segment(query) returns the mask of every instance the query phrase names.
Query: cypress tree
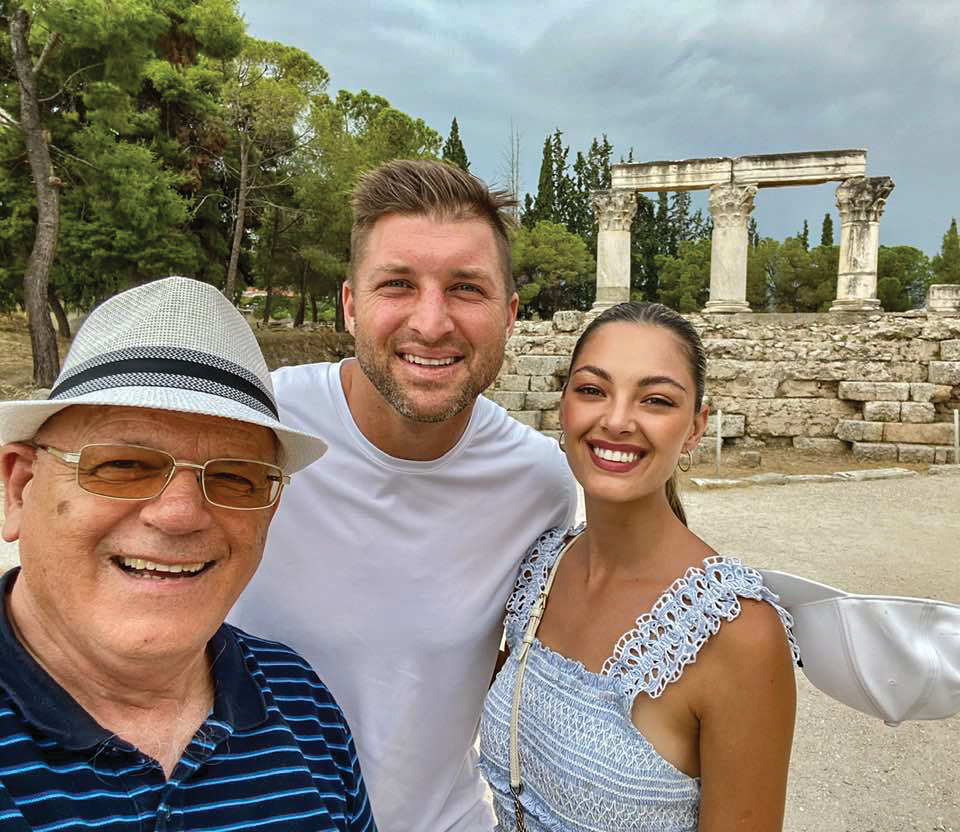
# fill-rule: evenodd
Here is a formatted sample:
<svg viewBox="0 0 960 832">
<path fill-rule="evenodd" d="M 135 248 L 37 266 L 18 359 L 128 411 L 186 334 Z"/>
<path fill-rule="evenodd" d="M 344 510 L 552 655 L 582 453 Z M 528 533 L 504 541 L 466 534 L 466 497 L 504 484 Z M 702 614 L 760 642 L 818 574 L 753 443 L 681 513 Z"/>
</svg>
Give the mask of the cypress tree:
<svg viewBox="0 0 960 832">
<path fill-rule="evenodd" d="M 832 217 L 828 211 L 823 218 L 820 245 L 823 246 L 834 246 L 834 229 Z"/>
<path fill-rule="evenodd" d="M 469 171 L 469 162 L 463 145 L 460 136 L 458 123 L 456 117 L 453 117 L 449 135 L 443 147 L 442 154 L 442 160 L 454 164 L 466 172 Z"/>
<path fill-rule="evenodd" d="M 553 148 L 550 135 L 544 140 L 543 155 L 539 175 L 537 192 L 533 207 L 532 227 L 540 220 L 554 221 L 556 210 L 555 180 Z"/>
<path fill-rule="evenodd" d="M 932 259 L 931 264 L 934 275 L 934 282 L 940 284 L 960 284 L 960 236 L 958 232 L 957 222 L 954 218 L 943 238 L 941 253 Z"/>
</svg>

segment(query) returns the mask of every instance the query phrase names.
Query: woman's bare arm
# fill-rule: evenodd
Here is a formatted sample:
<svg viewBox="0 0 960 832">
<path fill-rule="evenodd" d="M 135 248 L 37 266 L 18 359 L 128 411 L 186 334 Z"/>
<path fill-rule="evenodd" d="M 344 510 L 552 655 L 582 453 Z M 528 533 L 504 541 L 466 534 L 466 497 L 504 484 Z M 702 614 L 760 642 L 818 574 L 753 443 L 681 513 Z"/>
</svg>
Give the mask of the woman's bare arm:
<svg viewBox="0 0 960 832">
<path fill-rule="evenodd" d="M 709 677 L 703 691 L 700 732 L 702 796 L 699 832 L 777 832 L 782 829 L 787 778 L 795 715 L 796 697 L 794 670 L 785 631 L 774 609 L 767 603 L 743 600 L 741 616 L 723 626 L 714 639 Z"/>
</svg>

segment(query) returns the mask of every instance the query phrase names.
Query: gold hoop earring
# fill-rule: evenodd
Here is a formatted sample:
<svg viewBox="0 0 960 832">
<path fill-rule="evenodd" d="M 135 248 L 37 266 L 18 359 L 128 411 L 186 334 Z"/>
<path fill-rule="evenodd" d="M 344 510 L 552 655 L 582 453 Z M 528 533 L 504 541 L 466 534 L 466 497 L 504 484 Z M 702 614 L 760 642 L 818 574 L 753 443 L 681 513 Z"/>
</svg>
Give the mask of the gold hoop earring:
<svg viewBox="0 0 960 832">
<path fill-rule="evenodd" d="M 561 431 L 558 441 L 560 449 L 565 451 L 565 432 Z"/>
<path fill-rule="evenodd" d="M 688 451 L 684 451 L 678 461 L 677 466 L 681 472 L 688 472 L 692 466 L 692 454 Z M 686 464 L 684 467 L 684 454 L 686 457 Z"/>
</svg>

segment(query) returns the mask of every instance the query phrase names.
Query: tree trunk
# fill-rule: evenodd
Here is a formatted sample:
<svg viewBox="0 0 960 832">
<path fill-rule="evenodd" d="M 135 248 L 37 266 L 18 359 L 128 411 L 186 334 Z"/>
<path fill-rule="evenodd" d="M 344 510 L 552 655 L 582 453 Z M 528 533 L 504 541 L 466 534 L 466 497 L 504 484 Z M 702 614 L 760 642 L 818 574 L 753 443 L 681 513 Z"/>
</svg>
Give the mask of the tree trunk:
<svg viewBox="0 0 960 832">
<path fill-rule="evenodd" d="M 314 293 L 310 292 L 311 315 L 313 324 L 318 324 L 318 306 L 316 297 Z"/>
<path fill-rule="evenodd" d="M 279 231 L 280 214 L 275 208 L 273 211 L 273 232 L 271 236 L 270 249 L 270 255 L 266 270 L 265 282 L 266 294 L 263 312 L 263 321 L 265 324 L 269 323 L 272 307 L 273 273 L 276 248 Z"/>
<path fill-rule="evenodd" d="M 248 160 L 250 149 L 249 143 L 245 140 L 242 128 L 240 132 L 240 159 L 241 163 L 236 212 L 231 254 L 226 279 L 226 284 L 223 291 L 228 300 L 234 301 L 237 271 L 244 227 L 246 202 L 249 188 L 248 181 Z"/>
<path fill-rule="evenodd" d="M 336 285 L 335 300 L 335 306 L 334 327 L 335 331 L 341 333 L 346 331 L 344 312 L 342 304 L 342 292 L 343 280 L 338 280 Z"/>
<path fill-rule="evenodd" d="M 302 269 L 299 284 L 299 301 L 297 311 L 294 320 L 294 327 L 300 327 L 304 324 L 306 301 L 306 282 L 308 267 L 305 263 Z"/>
<path fill-rule="evenodd" d="M 56 249 L 59 221 L 59 207 L 58 190 L 60 183 L 53 170 L 46 135 L 41 122 L 40 107 L 37 97 L 37 76 L 44 62 L 61 39 L 58 33 L 51 34 L 40 58 L 33 65 L 28 43 L 31 19 L 26 9 L 20 8 L 10 20 L 11 43 L 14 65 L 20 89 L 21 107 L 20 120 L 37 195 L 38 218 L 34 242 L 24 274 L 24 293 L 32 348 L 34 383 L 40 387 L 52 387 L 59 370 L 59 358 L 56 338 L 48 308 L 48 289 L 49 275 Z"/>
<path fill-rule="evenodd" d="M 71 339 L 71 334 L 69 322 L 63 306 L 56 295 L 53 289 L 48 287 L 48 301 L 57 323 L 57 328 L 60 338 Z"/>
</svg>

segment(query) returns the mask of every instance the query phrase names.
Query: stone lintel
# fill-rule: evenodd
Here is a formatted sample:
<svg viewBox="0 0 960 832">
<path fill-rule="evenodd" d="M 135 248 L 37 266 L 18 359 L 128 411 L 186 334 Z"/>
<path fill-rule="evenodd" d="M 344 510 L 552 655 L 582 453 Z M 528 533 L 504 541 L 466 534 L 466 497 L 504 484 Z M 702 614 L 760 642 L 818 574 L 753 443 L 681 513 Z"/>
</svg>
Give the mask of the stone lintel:
<svg viewBox="0 0 960 832">
<path fill-rule="evenodd" d="M 866 150 L 855 149 L 744 156 L 734 158 L 720 157 L 639 163 L 625 163 L 612 166 L 612 187 L 646 191 L 675 191 L 704 189 L 720 183 L 752 183 L 761 188 L 800 185 L 811 185 L 866 176 Z"/>
<path fill-rule="evenodd" d="M 686 160 L 653 162 L 637 164 L 633 163 L 613 165 L 611 169 L 612 176 L 611 187 L 615 189 L 627 188 L 639 191 L 675 191 L 705 189 L 717 184 L 731 181 L 732 171 L 732 161 L 728 158 L 705 158 Z"/>
<path fill-rule="evenodd" d="M 812 185 L 835 181 L 842 181 L 852 177 L 863 177 L 866 173 L 866 150 L 841 150 L 835 151 L 776 154 L 739 157 L 733 160 L 733 180 L 754 183 L 761 188 L 800 185 Z"/>
</svg>

